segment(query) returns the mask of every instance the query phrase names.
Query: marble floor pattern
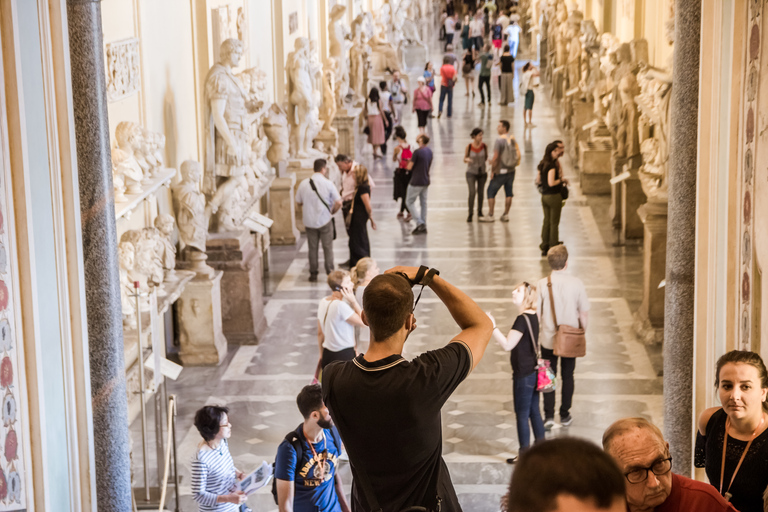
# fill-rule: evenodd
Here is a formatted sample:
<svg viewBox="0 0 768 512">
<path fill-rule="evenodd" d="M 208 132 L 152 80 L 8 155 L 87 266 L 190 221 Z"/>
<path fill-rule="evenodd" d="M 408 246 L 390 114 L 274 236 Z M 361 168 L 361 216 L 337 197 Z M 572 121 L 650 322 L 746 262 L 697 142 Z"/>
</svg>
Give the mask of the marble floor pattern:
<svg viewBox="0 0 768 512">
<path fill-rule="evenodd" d="M 493 313 L 504 331 L 518 314 L 509 297 L 514 285 L 524 280 L 533 281 L 547 274 L 548 266 L 537 249 L 542 215 L 539 196 L 533 184 L 534 171 L 547 143 L 561 137 L 554 112 L 543 91 L 538 92 L 534 114 L 535 128 L 524 131 L 521 107 L 477 107 L 479 97 L 465 96 L 463 80 L 456 85 L 453 118 L 432 119 L 428 131 L 434 153 L 426 236 L 411 236 L 413 225 L 396 219 L 397 205 L 392 199 L 392 162 L 362 158 L 374 176 L 373 207 L 378 231 L 369 230 L 372 254 L 382 269 L 397 265 L 425 265 L 437 268 L 445 278 L 470 294 L 484 309 Z M 206 403 L 228 404 L 233 431 L 231 447 L 238 468 L 249 471 L 265 460 L 273 462 L 277 446 L 287 432 L 302 422 L 294 398 L 302 386 L 309 383 L 317 361 L 316 302 L 330 292 L 324 283 L 308 283 L 307 247 L 304 239 L 298 248 L 272 247 L 269 284 L 272 292 L 265 307 L 270 330 L 258 346 L 230 346 L 227 359 L 219 368 L 186 368 L 177 382 L 169 382 L 168 389 L 179 396 L 179 457 L 183 491 L 182 510 L 198 510 L 189 493 L 189 464 L 200 438 L 191 421 L 196 409 Z M 587 356 L 577 362 L 572 426 L 554 429 L 550 436 L 579 436 L 599 442 L 604 429 L 615 419 L 636 414 L 662 424 L 662 384 L 659 375 L 659 349 L 642 345 L 632 333 L 632 314 L 641 301 L 642 249 L 639 245 L 614 247 L 605 198 L 584 197 L 575 186 L 563 212 L 560 235 L 570 250 L 569 271 L 584 280 L 592 305 L 588 332 L 589 348 Z M 495 512 L 513 469 L 504 460 L 518 450 L 512 399 L 509 355 L 492 341 L 483 360 L 449 400 L 443 410 L 443 453 L 465 512 Z M 480 126 L 490 147 L 495 139 L 499 119 L 509 119 L 524 155 L 515 180 L 515 195 L 508 223 L 467 223 L 467 193 L 463 155 L 472 128 Z M 459 331 L 435 295 L 426 289 L 417 309 L 418 327 L 405 346 L 407 358 L 443 345 Z M 263 489 L 247 501 L 255 511 L 277 510 L 268 489 Z M 336 262 L 347 259 L 346 237 L 341 233 L 335 244 Z M 403 124 L 413 142 L 417 133 L 415 115 L 406 114 Z M 341 469 L 348 489 L 351 479 L 347 463 Z M 576 179 L 566 153 L 565 170 L 575 183 Z M 138 447 L 138 431 L 134 426 L 134 443 Z"/>
</svg>

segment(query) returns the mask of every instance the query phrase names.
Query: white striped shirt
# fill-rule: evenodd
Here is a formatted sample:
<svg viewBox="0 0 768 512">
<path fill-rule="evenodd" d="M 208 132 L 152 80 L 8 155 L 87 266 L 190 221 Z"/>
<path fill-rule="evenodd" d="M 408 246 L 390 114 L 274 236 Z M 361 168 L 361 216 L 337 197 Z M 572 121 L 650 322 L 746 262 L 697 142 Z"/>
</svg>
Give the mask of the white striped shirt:
<svg viewBox="0 0 768 512">
<path fill-rule="evenodd" d="M 192 461 L 192 491 L 195 501 L 199 502 L 199 511 L 204 512 L 237 512 L 240 506 L 232 503 L 217 503 L 218 496 L 232 493 L 236 483 L 236 469 L 228 447 L 228 442 L 223 439 L 217 449 L 200 449 Z"/>
</svg>

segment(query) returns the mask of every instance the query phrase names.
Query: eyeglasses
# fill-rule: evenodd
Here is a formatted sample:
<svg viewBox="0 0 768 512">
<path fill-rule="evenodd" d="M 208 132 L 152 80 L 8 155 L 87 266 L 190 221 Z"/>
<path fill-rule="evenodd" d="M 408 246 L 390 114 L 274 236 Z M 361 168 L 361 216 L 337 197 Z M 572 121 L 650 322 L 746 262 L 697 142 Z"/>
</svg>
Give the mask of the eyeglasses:
<svg viewBox="0 0 768 512">
<path fill-rule="evenodd" d="M 649 467 L 643 468 L 637 468 L 625 474 L 625 476 L 628 482 L 635 484 L 644 482 L 648 477 L 648 472 L 651 471 L 658 477 L 667 473 L 671 470 L 671 465 L 672 457 L 670 457 L 665 459 L 659 460 Z"/>
</svg>

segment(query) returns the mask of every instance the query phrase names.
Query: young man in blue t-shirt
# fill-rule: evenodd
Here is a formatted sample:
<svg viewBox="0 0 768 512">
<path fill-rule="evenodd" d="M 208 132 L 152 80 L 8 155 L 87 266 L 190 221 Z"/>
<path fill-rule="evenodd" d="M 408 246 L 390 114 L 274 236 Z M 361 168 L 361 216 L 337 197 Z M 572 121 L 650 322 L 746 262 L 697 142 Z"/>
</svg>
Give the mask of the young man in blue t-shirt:
<svg viewBox="0 0 768 512">
<path fill-rule="evenodd" d="M 341 478 L 337 472 L 338 458 L 341 453 L 341 444 L 327 408 L 323 402 L 320 385 L 309 385 L 304 387 L 297 397 L 297 405 L 304 418 L 304 422 L 296 430 L 297 437 L 302 446 L 301 459 L 297 461 L 297 452 L 292 443 L 286 439 L 279 445 L 275 465 L 275 475 L 279 508 L 280 512 L 350 512 L 343 490 Z"/>
</svg>

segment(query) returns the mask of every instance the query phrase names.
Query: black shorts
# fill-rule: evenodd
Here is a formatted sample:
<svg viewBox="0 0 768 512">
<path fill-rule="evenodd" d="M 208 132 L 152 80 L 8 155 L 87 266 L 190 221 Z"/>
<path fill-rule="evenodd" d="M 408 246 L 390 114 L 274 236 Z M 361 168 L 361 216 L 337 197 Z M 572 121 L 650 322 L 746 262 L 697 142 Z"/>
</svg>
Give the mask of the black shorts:
<svg viewBox="0 0 768 512">
<path fill-rule="evenodd" d="M 347 348 L 340 351 L 336 352 L 331 351 L 323 347 L 323 352 L 321 362 L 321 367 L 323 368 L 332 362 L 337 361 L 348 361 L 353 359 L 356 357 L 355 348 Z"/>
<path fill-rule="evenodd" d="M 427 120 L 429 116 L 430 111 L 428 110 L 419 110 L 417 109 L 416 111 L 418 119 L 418 126 L 419 128 L 424 127 L 427 125 Z"/>
</svg>

